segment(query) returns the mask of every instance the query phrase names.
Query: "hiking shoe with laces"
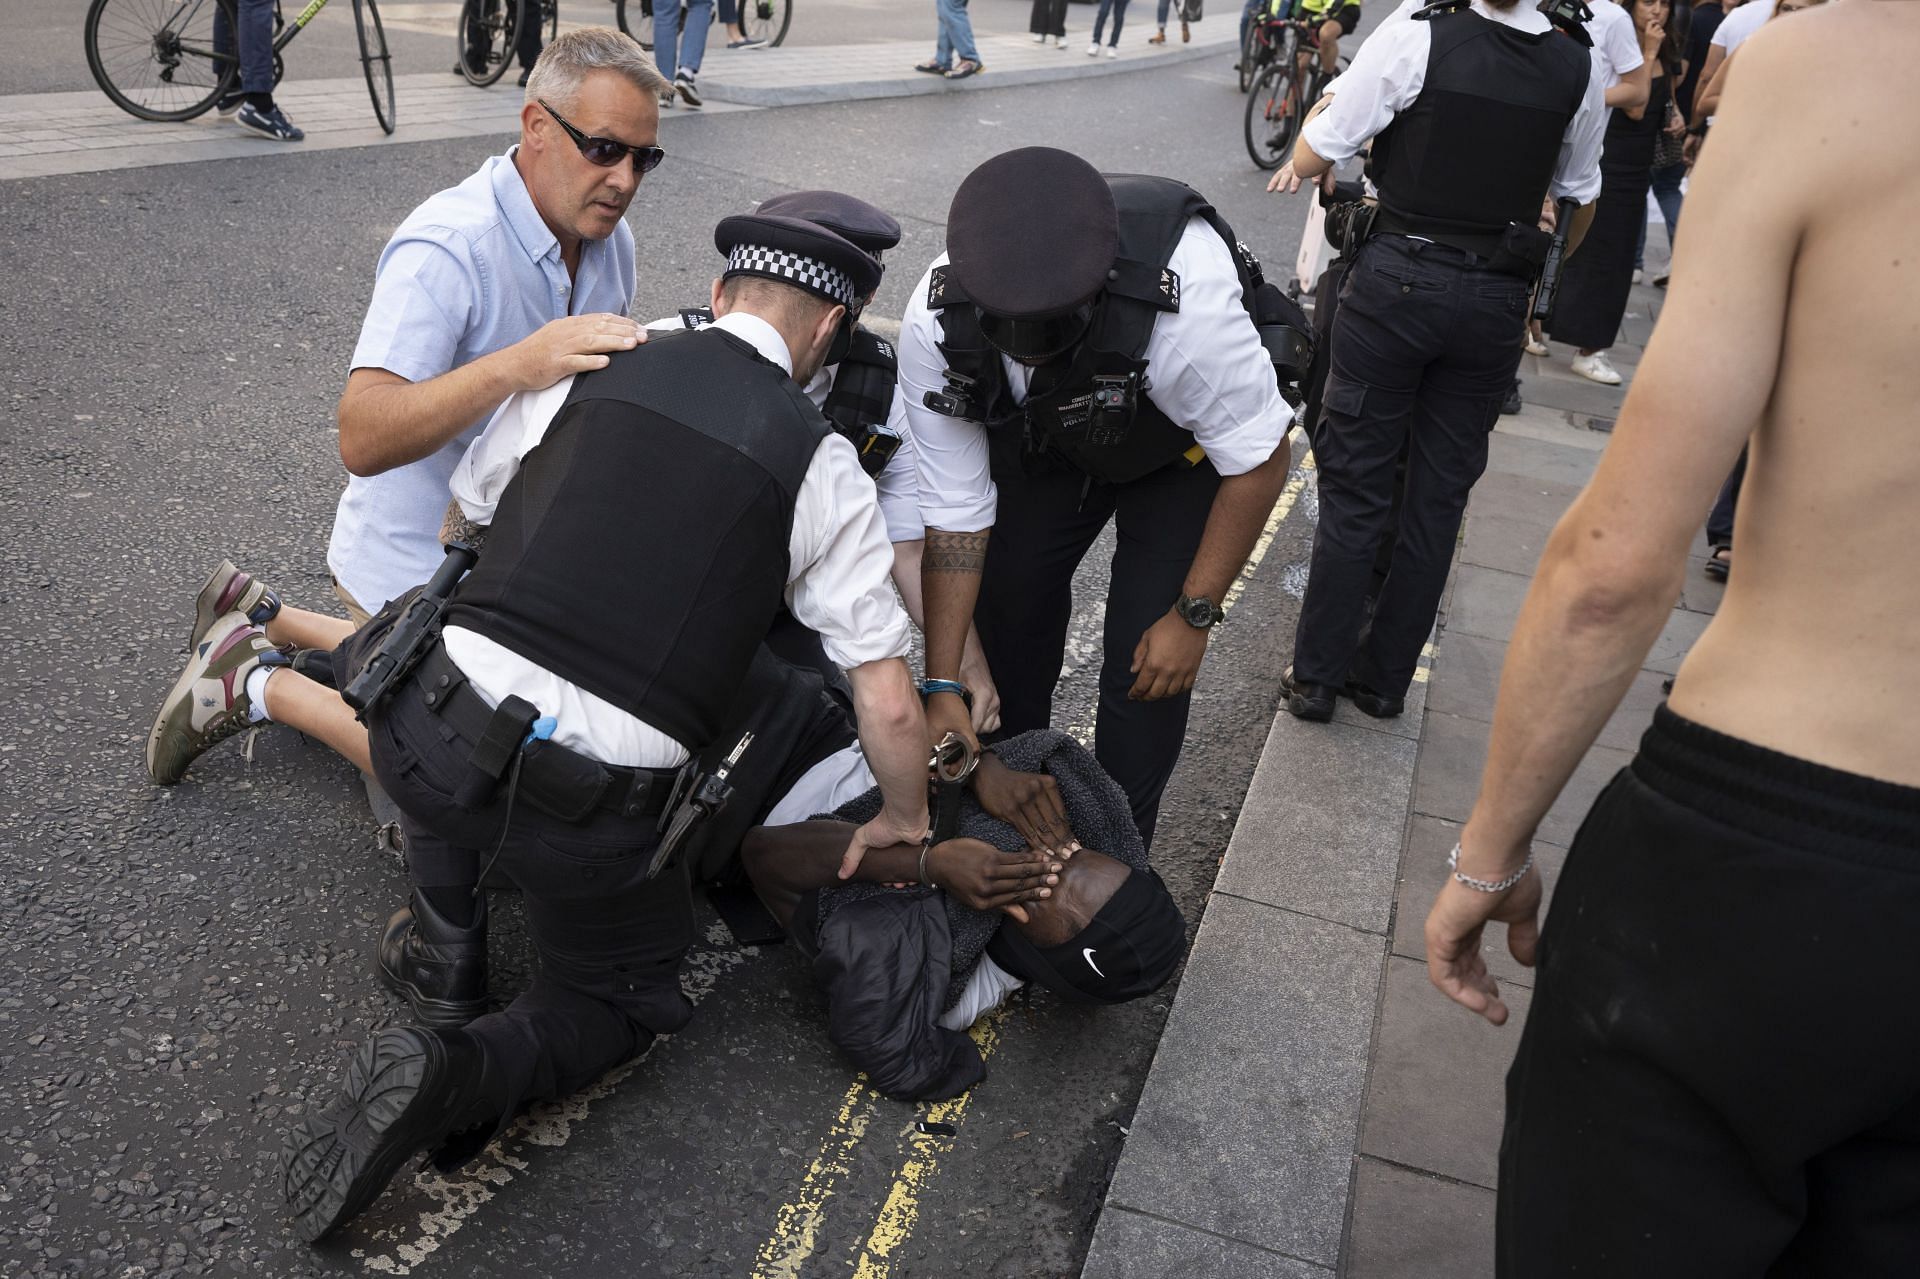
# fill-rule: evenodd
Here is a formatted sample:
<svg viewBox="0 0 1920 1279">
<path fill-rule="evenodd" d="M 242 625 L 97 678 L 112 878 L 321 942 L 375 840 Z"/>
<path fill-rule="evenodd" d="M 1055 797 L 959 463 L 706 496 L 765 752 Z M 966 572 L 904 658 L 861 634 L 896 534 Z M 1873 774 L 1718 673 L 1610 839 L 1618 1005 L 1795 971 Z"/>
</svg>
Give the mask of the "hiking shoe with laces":
<svg viewBox="0 0 1920 1279">
<path fill-rule="evenodd" d="M 147 739 L 146 761 L 152 781 L 161 785 L 177 784 L 191 762 L 212 746 L 247 727 L 252 704 L 246 690 L 247 678 L 257 666 L 285 664 L 286 659 L 260 629 L 240 614 L 230 614 L 212 627 L 190 655 L 187 665 L 160 708 Z"/>
<path fill-rule="evenodd" d="M 289 142 L 302 141 L 306 134 L 288 119 L 280 107 L 276 105 L 264 110 L 250 103 L 240 107 L 234 121 L 242 127 L 272 139 Z"/>
<path fill-rule="evenodd" d="M 229 613 L 242 613 L 255 625 L 263 625 L 279 612 L 280 600 L 276 592 L 264 583 L 239 570 L 229 561 L 223 560 L 198 591 L 196 598 L 196 617 L 190 637 L 190 648 L 198 647 L 217 620 Z"/>
</svg>

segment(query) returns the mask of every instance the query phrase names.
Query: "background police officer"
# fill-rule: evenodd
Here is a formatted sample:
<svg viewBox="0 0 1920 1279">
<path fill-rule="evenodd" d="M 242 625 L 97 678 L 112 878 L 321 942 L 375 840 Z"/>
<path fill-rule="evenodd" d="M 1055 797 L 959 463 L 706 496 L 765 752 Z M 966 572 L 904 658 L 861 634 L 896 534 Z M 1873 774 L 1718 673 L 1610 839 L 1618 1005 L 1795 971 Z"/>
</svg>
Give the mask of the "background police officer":
<svg viewBox="0 0 1920 1279">
<path fill-rule="evenodd" d="M 452 485 L 468 518 L 491 529 L 478 565 L 451 596 L 440 640 L 406 683 L 367 715 L 374 770 L 405 814 L 408 846 L 488 851 L 523 891 L 541 970 L 511 1006 L 458 1029 L 389 1028 L 359 1050 L 335 1099 L 307 1114 L 290 1139 L 284 1192 L 302 1235 L 317 1239 L 366 1206 L 409 1154 L 429 1148 L 446 1168 L 471 1156 L 527 1102 L 570 1093 L 684 1024 L 692 1011 L 678 985 L 678 964 L 693 935 L 687 882 L 677 868 L 649 875 L 677 767 L 720 732 L 773 616 L 785 600 L 851 674 L 863 745 L 884 793 L 883 813 L 857 833 L 845 857 L 850 872 L 868 846 L 920 841 L 926 830 L 926 728 L 905 662 L 909 624 L 886 581 L 892 560 L 870 484 L 854 452 L 801 394 L 850 305 L 878 283 L 878 264 L 831 231 L 793 218 L 728 218 L 717 234 L 729 243 L 728 271 L 713 289 L 716 324 L 619 354 L 602 370 L 508 401 L 462 460 Z"/>
<path fill-rule="evenodd" d="M 1515 339 L 1546 244 L 1536 225 L 1543 194 L 1580 201 L 1569 239 L 1577 244 L 1600 186 L 1598 161 L 1604 124 L 1603 86 L 1585 44 L 1557 32 L 1543 13 L 1512 0 L 1450 0 L 1379 28 L 1309 118 L 1290 160 L 1268 190 L 1298 190 L 1301 178 L 1331 182 L 1332 168 L 1374 139 L 1369 174 L 1378 189 L 1379 213 L 1344 286 L 1320 425 L 1314 436 L 1320 511 L 1292 664 L 1282 685 L 1295 716 L 1326 721 L 1341 690 L 1376 718 L 1398 715 L 1434 618 L 1469 490 L 1485 469 L 1489 436 L 1521 355 Z M 1408 444 L 1404 495 L 1391 567 L 1363 641 L 1365 606 L 1375 554 L 1389 522 L 1396 465 Z"/>
<path fill-rule="evenodd" d="M 1273 364 L 1244 305 L 1242 264 L 1192 189 L 1166 179 L 1103 176 L 1071 153 L 1037 147 L 1011 151 L 981 164 L 961 185 L 949 210 L 947 254 L 935 262 L 902 319 L 900 389 L 918 455 L 927 544 L 924 564 L 930 732 L 967 731 L 967 710 L 958 688 L 964 627 L 974 619 L 1001 697 L 1004 729 L 1012 734 L 1048 725 L 1070 617 L 1073 571 L 1109 519 L 1117 521 L 1118 537 L 1107 601 L 1096 727 L 1096 758 L 1125 790 L 1142 835 L 1151 838 L 1161 794 L 1179 755 L 1194 681 L 1227 588 L 1241 569 L 1286 477 L 1291 409 L 1278 392 Z"/>
</svg>

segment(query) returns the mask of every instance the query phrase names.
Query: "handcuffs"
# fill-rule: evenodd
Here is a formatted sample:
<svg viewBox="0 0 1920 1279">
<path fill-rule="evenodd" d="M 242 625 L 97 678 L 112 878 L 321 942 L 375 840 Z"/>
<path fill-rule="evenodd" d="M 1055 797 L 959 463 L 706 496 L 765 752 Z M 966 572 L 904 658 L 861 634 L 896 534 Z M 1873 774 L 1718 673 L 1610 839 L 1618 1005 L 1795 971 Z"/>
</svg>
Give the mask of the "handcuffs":
<svg viewBox="0 0 1920 1279">
<path fill-rule="evenodd" d="M 920 881 L 927 885 L 926 864 L 927 854 L 933 845 L 955 838 L 958 834 L 963 795 L 971 783 L 979 763 L 979 752 L 971 742 L 960 734 L 950 731 L 931 749 L 928 763 L 930 828 L 920 856 Z"/>
</svg>

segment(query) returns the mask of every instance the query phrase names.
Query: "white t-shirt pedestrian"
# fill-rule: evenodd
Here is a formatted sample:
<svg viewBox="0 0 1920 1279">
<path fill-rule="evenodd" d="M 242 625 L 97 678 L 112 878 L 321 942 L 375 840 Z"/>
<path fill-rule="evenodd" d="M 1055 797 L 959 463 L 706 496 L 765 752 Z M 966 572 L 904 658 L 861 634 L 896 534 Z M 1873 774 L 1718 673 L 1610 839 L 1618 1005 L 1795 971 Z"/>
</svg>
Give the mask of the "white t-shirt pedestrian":
<svg viewBox="0 0 1920 1279">
<path fill-rule="evenodd" d="M 1593 17 L 1587 25 L 1593 40 L 1592 54 L 1597 64 L 1604 68 L 1603 88 L 1610 89 L 1645 63 L 1638 36 L 1631 17 L 1626 8 L 1611 0 L 1592 0 L 1591 7 Z"/>
<path fill-rule="evenodd" d="M 1716 30 L 1711 40 L 1711 45 L 1723 47 L 1729 57 L 1773 16 L 1774 0 L 1750 0 L 1728 14 Z"/>
</svg>

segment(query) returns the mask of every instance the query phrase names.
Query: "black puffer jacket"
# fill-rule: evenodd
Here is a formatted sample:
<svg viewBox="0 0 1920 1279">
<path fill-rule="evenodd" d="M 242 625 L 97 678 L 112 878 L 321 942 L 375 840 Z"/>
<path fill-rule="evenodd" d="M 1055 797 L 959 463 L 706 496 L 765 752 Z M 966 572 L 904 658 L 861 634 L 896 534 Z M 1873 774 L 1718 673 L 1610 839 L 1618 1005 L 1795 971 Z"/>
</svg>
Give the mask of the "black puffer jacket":
<svg viewBox="0 0 1920 1279">
<path fill-rule="evenodd" d="M 967 1035 L 938 1027 L 938 1018 L 958 1000 L 1003 915 L 966 908 L 935 889 L 900 890 L 860 883 L 820 891 L 817 910 L 819 951 L 814 973 L 827 992 L 830 1038 L 883 1094 L 914 1100 L 932 1100 L 958 1095 L 985 1076 L 985 1066 Z M 1073 738 L 1055 730 L 1037 730 L 1009 739 L 991 748 L 1011 770 L 1052 774 L 1060 790 L 1072 830 L 1081 843 L 1139 870 L 1148 866 L 1147 854 L 1123 791 Z M 969 794 L 963 808 L 959 833 L 1010 852 L 1023 851 L 1027 841 L 1010 825 L 988 815 Z M 881 808 L 877 787 L 828 816 L 857 823 L 871 819 Z"/>
</svg>

